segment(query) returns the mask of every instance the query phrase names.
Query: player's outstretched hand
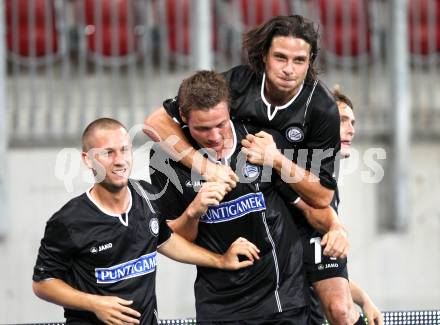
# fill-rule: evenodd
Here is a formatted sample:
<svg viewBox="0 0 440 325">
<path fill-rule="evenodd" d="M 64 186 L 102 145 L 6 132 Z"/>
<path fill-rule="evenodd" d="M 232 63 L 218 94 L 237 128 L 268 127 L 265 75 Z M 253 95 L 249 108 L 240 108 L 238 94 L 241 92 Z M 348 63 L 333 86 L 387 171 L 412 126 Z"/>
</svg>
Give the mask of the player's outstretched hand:
<svg viewBox="0 0 440 325">
<path fill-rule="evenodd" d="M 254 260 L 259 260 L 259 249 L 252 243 L 244 238 L 240 237 L 235 241 L 233 242 L 226 253 L 222 255 L 221 262 L 222 268 L 227 269 L 234 270 L 250 266 L 254 263 Z M 248 260 L 240 261 L 239 256 L 241 255 L 247 257 Z"/>
<path fill-rule="evenodd" d="M 248 134 L 245 139 L 242 140 L 241 143 L 243 147 L 241 150 L 247 156 L 247 160 L 252 163 L 260 166 L 265 165 L 272 166 L 276 156 L 280 154 L 277 148 L 272 136 L 264 131 L 260 131 L 254 135 Z"/>
<path fill-rule="evenodd" d="M 141 315 L 139 312 L 129 307 L 134 301 L 125 300 L 121 298 L 113 296 L 93 296 L 93 302 L 92 309 L 96 316 L 102 321 L 106 324 L 139 324 L 139 318 Z"/>
<path fill-rule="evenodd" d="M 227 184 L 227 192 L 231 191 L 232 189 L 236 187 L 236 184 L 239 180 L 238 176 L 234 172 L 231 167 L 224 165 L 220 164 L 216 164 L 208 160 L 206 162 L 206 168 L 205 168 L 202 176 L 209 182 L 223 183 Z"/>
<path fill-rule="evenodd" d="M 193 218 L 200 218 L 207 210 L 209 206 L 217 206 L 223 199 L 226 194 L 229 185 L 225 183 L 213 182 L 207 182 L 203 184 L 195 198 L 191 203 L 188 208 L 188 215 Z"/>
<path fill-rule="evenodd" d="M 342 258 L 346 258 L 348 254 L 349 250 L 349 243 L 347 233 L 342 225 L 338 224 L 339 225 L 332 226 L 328 232 L 323 236 L 321 241 L 321 245 L 325 247 L 323 253 L 324 255 L 333 257 Z"/>
</svg>

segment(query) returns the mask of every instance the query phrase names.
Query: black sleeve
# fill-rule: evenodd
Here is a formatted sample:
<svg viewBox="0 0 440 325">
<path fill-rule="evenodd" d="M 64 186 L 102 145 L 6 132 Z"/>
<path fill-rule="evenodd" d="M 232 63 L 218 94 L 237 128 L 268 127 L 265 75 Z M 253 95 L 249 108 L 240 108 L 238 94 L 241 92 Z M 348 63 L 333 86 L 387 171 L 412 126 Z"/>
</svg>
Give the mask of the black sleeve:
<svg viewBox="0 0 440 325">
<path fill-rule="evenodd" d="M 72 256 L 75 249 L 75 245 L 71 239 L 70 234 L 66 226 L 62 223 L 60 219 L 54 216 L 47 222 L 43 239 L 41 241 L 36 263 L 34 268 L 33 279 L 35 281 L 39 281 L 50 278 L 64 279 L 66 272 L 71 268 L 72 260 Z"/>
<path fill-rule="evenodd" d="M 168 226 L 166 220 L 166 218 L 162 217 L 160 217 L 159 220 L 159 231 L 157 245 L 159 246 L 165 242 L 170 238 L 172 232 L 170 228 Z"/>
<path fill-rule="evenodd" d="M 339 201 L 340 203 L 339 192 L 338 187 L 336 187 L 333 198 L 330 204 L 330 205 L 338 214 Z"/>
<path fill-rule="evenodd" d="M 152 199 L 160 211 L 164 218 L 168 220 L 177 218 L 182 214 L 186 207 L 183 203 L 182 196 L 184 183 L 182 184 L 178 175 L 178 170 L 173 166 L 175 165 L 167 155 L 157 146 L 156 150 L 152 150 L 152 154 L 150 160 L 150 178 L 156 192 Z"/>
<path fill-rule="evenodd" d="M 176 97 L 169 99 L 168 99 L 163 102 L 163 106 L 165 110 L 174 121 L 180 125 L 184 124 L 182 120 L 181 119 L 179 112 L 179 105 L 178 98 L 176 95 Z"/>
<path fill-rule="evenodd" d="M 314 174 L 319 176 L 321 185 L 334 190 L 337 185 L 337 176 L 335 171 L 339 170 L 337 165 L 339 161 L 337 157 L 340 150 L 340 121 L 339 112 L 335 102 L 328 100 L 322 105 L 313 108 L 311 113 L 310 124 L 310 134 L 308 137 L 307 146 L 311 151 L 309 153 L 308 162 L 310 165 L 310 171 Z"/>
<path fill-rule="evenodd" d="M 246 114 L 245 110 L 243 113 L 244 108 L 248 106 L 245 103 L 247 98 L 246 94 L 249 88 L 256 77 L 255 73 L 251 70 L 249 66 L 245 65 L 238 65 L 225 72 L 222 73 L 226 80 L 229 86 L 230 94 L 231 98 L 230 109 L 231 118 L 241 117 L 244 113 L 245 116 Z"/>
</svg>

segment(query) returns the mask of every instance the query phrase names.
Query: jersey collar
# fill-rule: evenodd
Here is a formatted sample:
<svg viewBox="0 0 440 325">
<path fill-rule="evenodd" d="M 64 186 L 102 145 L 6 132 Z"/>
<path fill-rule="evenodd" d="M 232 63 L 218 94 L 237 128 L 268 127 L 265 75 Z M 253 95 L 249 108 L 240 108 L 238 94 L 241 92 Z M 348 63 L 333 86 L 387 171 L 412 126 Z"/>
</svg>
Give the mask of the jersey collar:
<svg viewBox="0 0 440 325">
<path fill-rule="evenodd" d="M 304 83 L 304 81 L 301 83 L 299 91 L 285 104 L 281 106 L 275 106 L 275 107 L 272 113 L 271 112 L 271 105 L 264 95 L 264 88 L 266 76 L 265 72 L 263 75 L 260 93 L 261 91 L 261 96 L 262 100 L 267 107 L 267 113 L 269 121 L 271 121 L 275 116 L 278 111 L 283 109 L 291 105 L 299 95 L 301 93 Z"/>
<path fill-rule="evenodd" d="M 100 206 L 96 200 L 92 197 L 90 193 L 93 187 L 92 185 L 86 192 L 86 194 L 90 201 L 103 213 L 109 216 L 119 218 L 120 222 L 126 226 L 128 226 L 128 215 L 131 209 L 132 205 L 132 194 L 130 189 L 127 185 L 127 189 L 129 194 L 129 203 L 126 211 L 121 214 L 116 214 L 111 212 Z M 123 215 L 125 215 L 125 218 L 123 218 Z"/>
</svg>

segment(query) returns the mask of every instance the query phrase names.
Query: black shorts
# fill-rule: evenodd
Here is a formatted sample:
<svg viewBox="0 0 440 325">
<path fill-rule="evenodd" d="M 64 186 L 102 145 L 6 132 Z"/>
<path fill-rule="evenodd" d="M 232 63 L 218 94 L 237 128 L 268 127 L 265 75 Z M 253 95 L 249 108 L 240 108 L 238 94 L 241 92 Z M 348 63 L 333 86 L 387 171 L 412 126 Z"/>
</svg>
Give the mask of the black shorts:
<svg viewBox="0 0 440 325">
<path fill-rule="evenodd" d="M 197 325 L 309 325 L 310 310 L 308 306 L 304 307 L 284 311 L 280 313 L 271 314 L 253 319 L 240 320 L 234 321 L 197 321 Z"/>
<path fill-rule="evenodd" d="M 347 259 L 336 258 L 323 255 L 323 249 L 321 245 L 322 234 L 315 231 L 301 235 L 304 255 L 303 255 L 306 274 L 307 279 L 310 285 L 318 281 L 336 277 L 341 277 L 348 280 Z"/>
</svg>

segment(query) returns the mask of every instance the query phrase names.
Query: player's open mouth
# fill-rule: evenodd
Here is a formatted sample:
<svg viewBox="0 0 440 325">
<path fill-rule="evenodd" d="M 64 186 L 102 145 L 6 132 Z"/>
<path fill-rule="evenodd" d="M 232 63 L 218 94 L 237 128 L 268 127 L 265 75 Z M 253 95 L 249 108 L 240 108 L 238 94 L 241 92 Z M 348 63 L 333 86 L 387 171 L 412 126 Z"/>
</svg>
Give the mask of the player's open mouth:
<svg viewBox="0 0 440 325">
<path fill-rule="evenodd" d="M 120 170 L 115 170 L 114 169 L 113 174 L 115 174 L 119 176 L 124 177 L 126 172 L 126 169 L 122 169 Z"/>
<path fill-rule="evenodd" d="M 346 146 L 351 146 L 352 142 L 348 140 L 342 140 L 341 143 L 342 144 Z"/>
</svg>

